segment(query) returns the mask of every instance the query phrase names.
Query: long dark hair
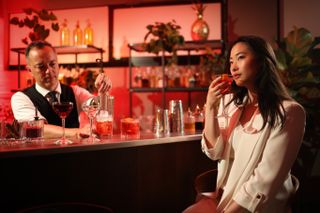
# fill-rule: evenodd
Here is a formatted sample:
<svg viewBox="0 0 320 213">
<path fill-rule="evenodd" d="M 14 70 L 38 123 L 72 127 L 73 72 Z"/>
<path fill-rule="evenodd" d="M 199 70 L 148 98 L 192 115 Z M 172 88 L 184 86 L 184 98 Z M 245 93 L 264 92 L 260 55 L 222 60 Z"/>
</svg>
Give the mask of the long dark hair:
<svg viewBox="0 0 320 213">
<path fill-rule="evenodd" d="M 271 45 L 261 38 L 256 36 L 240 36 L 237 40 L 233 42 L 228 52 L 226 66 L 226 70 L 230 71 L 230 64 L 229 59 L 231 50 L 235 44 L 240 43 L 238 42 L 245 43 L 251 49 L 260 67 L 256 77 L 254 85 L 257 93 L 259 110 L 263 118 L 263 125 L 261 129 L 265 127 L 268 122 L 271 127 L 276 127 L 277 122 L 280 118 L 281 126 L 283 126 L 285 121 L 286 116 L 284 112 L 283 101 L 292 99 L 289 94 L 280 77 L 277 68 L 277 63 L 275 55 Z M 234 81 L 232 84 L 232 91 L 235 93 L 231 101 L 234 101 L 237 106 L 244 104 L 245 97 L 248 96 L 248 92 L 247 88 L 237 86 Z"/>
</svg>

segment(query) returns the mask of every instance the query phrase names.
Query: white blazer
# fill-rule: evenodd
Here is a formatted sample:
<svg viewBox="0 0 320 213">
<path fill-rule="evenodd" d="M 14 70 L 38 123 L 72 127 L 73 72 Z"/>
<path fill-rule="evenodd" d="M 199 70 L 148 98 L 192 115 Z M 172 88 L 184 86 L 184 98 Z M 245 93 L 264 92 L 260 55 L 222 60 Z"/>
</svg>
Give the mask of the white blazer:
<svg viewBox="0 0 320 213">
<path fill-rule="evenodd" d="M 260 131 L 263 121 L 258 109 L 250 122 L 244 127 L 238 122 L 243 108 L 232 104 L 226 109 L 230 117 L 235 121 L 234 124 L 230 124 L 232 130 L 229 137 L 224 139 L 220 136 L 212 149 L 208 149 L 203 136 L 202 143 L 202 149 L 205 154 L 213 160 L 219 160 L 218 166 L 217 189 L 223 189 L 223 193 L 217 208 L 218 212 L 226 208 L 233 200 L 251 212 L 276 213 L 284 213 L 288 207 L 288 199 L 296 190 L 292 182 L 290 174 L 290 170 L 296 158 L 301 145 L 304 133 L 305 123 L 305 112 L 302 106 L 294 101 L 284 101 L 284 105 L 286 116 L 285 124 L 281 130 L 280 125 L 272 129 L 268 124 Z M 224 118 L 219 118 L 219 121 Z"/>
</svg>

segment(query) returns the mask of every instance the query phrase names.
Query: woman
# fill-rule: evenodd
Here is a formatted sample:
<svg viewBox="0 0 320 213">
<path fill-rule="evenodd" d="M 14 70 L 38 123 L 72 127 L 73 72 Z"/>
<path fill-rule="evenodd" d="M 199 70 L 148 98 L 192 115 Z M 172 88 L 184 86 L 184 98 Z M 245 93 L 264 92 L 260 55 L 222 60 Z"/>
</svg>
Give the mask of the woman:
<svg viewBox="0 0 320 213">
<path fill-rule="evenodd" d="M 227 84 L 220 81 L 221 77 L 216 79 L 210 84 L 206 100 L 205 125 L 202 142 L 202 148 L 205 154 L 213 160 L 218 160 L 218 175 L 215 202 L 217 211 L 208 209 L 202 212 L 222 212 L 226 213 L 237 212 L 264 212 L 269 213 L 288 212 L 289 206 L 288 202 L 290 198 L 296 191 L 290 172 L 292 166 L 297 156 L 304 135 L 305 119 L 305 110 L 289 96 L 277 72 L 275 55 L 270 45 L 264 40 L 255 36 L 243 36 L 236 40 L 232 46 L 228 56 L 227 68 L 234 79 L 231 86 L 232 93 L 223 96 L 221 93 Z M 227 104 L 222 110 L 221 104 L 218 110 L 219 101 L 224 98 Z M 224 118 L 219 116 L 223 110 L 227 114 Z M 199 201 L 198 206 L 205 207 Z"/>
</svg>

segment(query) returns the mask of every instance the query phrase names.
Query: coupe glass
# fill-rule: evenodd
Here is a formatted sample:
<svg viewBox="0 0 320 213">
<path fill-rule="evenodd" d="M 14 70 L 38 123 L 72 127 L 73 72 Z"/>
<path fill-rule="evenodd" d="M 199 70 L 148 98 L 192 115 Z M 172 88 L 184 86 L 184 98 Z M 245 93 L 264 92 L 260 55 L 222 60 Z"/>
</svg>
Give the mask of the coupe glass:
<svg viewBox="0 0 320 213">
<path fill-rule="evenodd" d="M 72 144 L 73 142 L 65 137 L 65 120 L 66 118 L 69 114 L 73 108 L 73 103 L 71 102 L 53 102 L 52 105 L 54 111 L 58 114 L 62 121 L 62 127 L 63 131 L 62 136 L 59 140 L 55 141 L 55 144 L 60 144 L 64 145 L 68 144 Z"/>
<path fill-rule="evenodd" d="M 83 111 L 85 112 L 89 119 L 90 123 L 90 134 L 88 139 L 86 140 L 91 143 L 92 143 L 100 141 L 99 139 L 94 136 L 93 135 L 93 123 L 94 119 L 99 111 L 100 109 L 100 100 L 99 96 L 95 96 L 92 98 L 90 98 L 83 103 L 82 106 Z"/>
</svg>

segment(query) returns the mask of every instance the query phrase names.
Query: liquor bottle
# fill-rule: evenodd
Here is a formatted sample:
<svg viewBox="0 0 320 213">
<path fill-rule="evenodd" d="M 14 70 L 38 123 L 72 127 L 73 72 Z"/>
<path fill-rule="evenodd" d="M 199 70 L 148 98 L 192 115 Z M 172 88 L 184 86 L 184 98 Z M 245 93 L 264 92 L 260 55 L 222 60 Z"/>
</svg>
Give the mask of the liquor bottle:
<svg viewBox="0 0 320 213">
<path fill-rule="evenodd" d="M 69 46 L 70 44 L 70 31 L 67 25 L 67 19 L 64 19 L 64 23 L 63 21 L 62 26 L 60 33 L 60 45 L 63 46 Z"/>
<path fill-rule="evenodd" d="M 199 131 L 203 130 L 204 126 L 204 116 L 202 111 L 199 106 L 200 105 L 196 105 L 196 106 L 195 110 L 193 114 L 195 118 L 195 127 L 196 131 Z"/>
<path fill-rule="evenodd" d="M 82 45 L 82 31 L 80 27 L 79 21 L 77 21 L 76 27 L 73 32 L 73 45 L 75 46 Z"/>
<path fill-rule="evenodd" d="M 87 45 L 93 45 L 93 30 L 91 26 L 90 20 L 87 20 L 87 25 L 85 29 L 84 30 L 84 44 Z"/>
</svg>

